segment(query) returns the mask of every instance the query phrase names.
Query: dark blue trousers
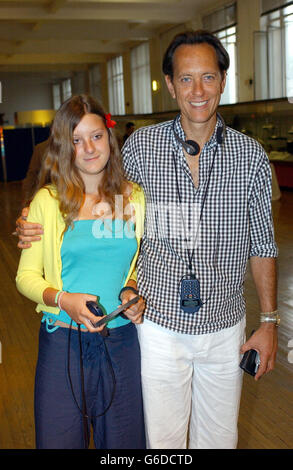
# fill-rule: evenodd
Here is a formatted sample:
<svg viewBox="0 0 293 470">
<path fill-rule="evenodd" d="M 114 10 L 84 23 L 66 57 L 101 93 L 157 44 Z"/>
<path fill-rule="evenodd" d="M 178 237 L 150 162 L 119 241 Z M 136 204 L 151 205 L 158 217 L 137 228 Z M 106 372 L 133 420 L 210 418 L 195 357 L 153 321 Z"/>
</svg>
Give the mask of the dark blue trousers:
<svg viewBox="0 0 293 470">
<path fill-rule="evenodd" d="M 82 358 L 82 367 L 80 363 L 80 348 L 78 331 L 60 327 L 54 333 L 48 333 L 44 323 L 40 327 L 39 342 L 39 353 L 36 371 L 35 388 L 35 413 L 36 447 L 40 449 L 80 449 L 85 447 L 82 407 L 82 389 L 81 374 L 83 368 L 84 380 L 84 393 L 86 400 L 88 430 L 92 424 L 94 444 L 97 449 L 145 449 L 145 438 L 142 401 L 139 345 L 135 326 L 131 323 L 121 327 L 109 330 L 110 334 L 105 340 L 97 333 L 81 332 Z M 111 402 L 111 405 L 107 412 L 103 413 Z M 70 362 L 68 371 L 68 357 Z"/>
</svg>

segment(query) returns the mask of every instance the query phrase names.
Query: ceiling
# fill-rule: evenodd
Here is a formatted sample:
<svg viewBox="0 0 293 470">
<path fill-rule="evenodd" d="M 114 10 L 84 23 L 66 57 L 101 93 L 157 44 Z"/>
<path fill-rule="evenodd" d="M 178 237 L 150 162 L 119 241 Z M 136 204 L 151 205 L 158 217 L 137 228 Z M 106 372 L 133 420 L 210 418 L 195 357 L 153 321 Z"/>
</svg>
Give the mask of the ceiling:
<svg viewBox="0 0 293 470">
<path fill-rule="evenodd" d="M 156 35 L 164 32 L 183 23 L 191 24 L 198 19 L 199 14 L 206 13 L 219 5 L 228 2 L 212 0 L 130 0 L 126 2 L 119 0 L 28 0 L 24 1 L 12 0 L 0 0 L 0 72 L 41 72 L 48 71 L 57 73 L 66 70 L 81 70 L 89 64 L 100 63 Z"/>
</svg>

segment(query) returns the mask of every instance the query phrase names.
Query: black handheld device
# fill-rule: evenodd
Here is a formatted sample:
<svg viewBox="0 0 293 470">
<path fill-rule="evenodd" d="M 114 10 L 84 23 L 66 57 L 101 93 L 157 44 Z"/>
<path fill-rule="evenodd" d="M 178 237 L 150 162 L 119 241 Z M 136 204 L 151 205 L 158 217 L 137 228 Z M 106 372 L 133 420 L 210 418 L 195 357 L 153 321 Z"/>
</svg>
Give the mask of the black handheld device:
<svg viewBox="0 0 293 470">
<path fill-rule="evenodd" d="M 246 351 L 243 356 L 239 365 L 241 369 L 245 371 L 247 373 L 253 376 L 255 376 L 259 367 L 260 363 L 260 359 L 259 354 L 256 350 L 252 349 L 251 349 L 247 351 Z M 254 333 L 254 330 L 253 330 L 250 336 Z"/>
<path fill-rule="evenodd" d="M 107 315 L 96 323 L 94 324 L 92 323 L 93 327 L 96 328 L 101 326 L 107 323 L 116 317 L 122 312 L 132 305 L 138 301 L 140 297 L 136 296 L 126 303 L 120 306 L 112 312 Z M 101 308 L 100 308 L 96 302 L 92 301 L 87 301 L 86 304 L 87 308 L 94 314 L 99 317 L 104 316 L 104 314 Z"/>
<path fill-rule="evenodd" d="M 187 313 L 195 313 L 202 307 L 203 303 L 200 297 L 200 284 L 198 280 L 195 276 L 191 275 L 190 277 L 186 277 L 181 280 L 180 289 L 180 305 L 182 310 Z"/>
<path fill-rule="evenodd" d="M 103 317 L 104 315 L 104 313 L 100 306 L 99 306 L 97 302 L 93 301 L 87 301 L 86 304 L 87 308 L 96 316 L 99 317 Z M 100 332 L 101 336 L 106 337 L 108 336 L 108 330 L 106 327 Z M 95 327 L 95 323 L 94 325 L 91 321 L 90 323 L 91 323 L 93 327 Z"/>
<path fill-rule="evenodd" d="M 244 370 L 247 373 L 253 376 L 255 376 L 257 372 L 260 362 L 259 355 L 257 351 L 253 349 L 246 351 L 240 363 L 240 368 Z"/>
</svg>

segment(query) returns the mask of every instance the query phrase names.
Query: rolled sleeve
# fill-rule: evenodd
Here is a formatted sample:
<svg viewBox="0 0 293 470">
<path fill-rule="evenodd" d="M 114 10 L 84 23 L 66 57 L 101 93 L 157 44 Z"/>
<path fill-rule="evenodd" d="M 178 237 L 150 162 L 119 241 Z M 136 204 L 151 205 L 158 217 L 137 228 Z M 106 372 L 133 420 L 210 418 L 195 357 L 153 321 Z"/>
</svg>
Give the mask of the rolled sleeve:
<svg viewBox="0 0 293 470">
<path fill-rule="evenodd" d="M 271 185 L 271 181 L 272 177 L 268 159 L 265 153 L 263 152 L 254 182 L 249 203 L 250 240 L 250 257 L 256 256 L 259 257 L 278 257 L 278 249 L 275 242 L 271 203 L 272 192 Z"/>
</svg>

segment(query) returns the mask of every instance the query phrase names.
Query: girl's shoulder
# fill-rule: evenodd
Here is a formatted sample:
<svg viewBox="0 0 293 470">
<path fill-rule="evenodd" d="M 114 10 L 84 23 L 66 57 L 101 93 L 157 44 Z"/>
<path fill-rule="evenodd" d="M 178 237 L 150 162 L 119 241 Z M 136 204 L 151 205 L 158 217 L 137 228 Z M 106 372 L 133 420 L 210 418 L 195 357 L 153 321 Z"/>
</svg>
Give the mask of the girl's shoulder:
<svg viewBox="0 0 293 470">
<path fill-rule="evenodd" d="M 57 191 L 55 186 L 51 184 L 45 186 L 38 190 L 33 199 L 30 205 L 30 207 L 39 206 L 44 206 L 44 205 L 48 208 L 53 206 L 58 205 Z"/>
<path fill-rule="evenodd" d="M 57 196 L 57 190 L 54 184 L 47 184 L 38 190 L 34 197 L 34 198 L 38 197 L 36 198 L 42 199 L 42 198 L 46 199 L 53 198 L 55 199 Z"/>
<path fill-rule="evenodd" d="M 129 188 L 129 200 L 133 202 L 139 202 L 144 203 L 144 193 L 142 187 L 136 183 L 130 181 L 128 182 Z"/>
</svg>

